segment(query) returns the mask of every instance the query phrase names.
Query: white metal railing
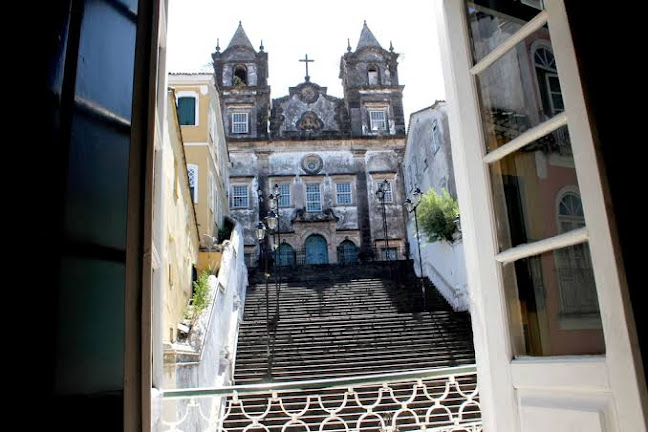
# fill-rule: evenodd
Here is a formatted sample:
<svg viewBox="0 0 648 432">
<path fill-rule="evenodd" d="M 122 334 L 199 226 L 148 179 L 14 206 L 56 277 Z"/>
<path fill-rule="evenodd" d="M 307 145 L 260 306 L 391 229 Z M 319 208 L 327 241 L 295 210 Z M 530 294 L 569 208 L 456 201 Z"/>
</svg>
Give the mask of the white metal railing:
<svg viewBox="0 0 648 432">
<path fill-rule="evenodd" d="M 257 432 L 298 432 L 332 431 L 357 432 L 452 431 L 481 432 L 482 426 L 475 365 L 446 368 L 438 368 L 386 374 L 292 382 L 283 382 L 225 387 L 166 390 L 162 391 L 163 410 L 162 431 Z"/>
</svg>

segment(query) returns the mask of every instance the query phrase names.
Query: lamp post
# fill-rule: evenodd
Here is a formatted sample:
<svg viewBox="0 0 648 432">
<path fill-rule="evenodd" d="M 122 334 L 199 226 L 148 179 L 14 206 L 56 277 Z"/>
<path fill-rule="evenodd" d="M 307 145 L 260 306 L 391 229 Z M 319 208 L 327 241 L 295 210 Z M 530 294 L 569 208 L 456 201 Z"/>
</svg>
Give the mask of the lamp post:
<svg viewBox="0 0 648 432">
<path fill-rule="evenodd" d="M 271 210 L 266 217 L 266 219 L 268 226 L 273 232 L 273 241 L 274 239 L 274 235 L 277 234 L 277 242 L 275 245 L 274 249 L 275 283 L 275 293 L 276 295 L 275 314 L 273 318 L 273 322 L 275 326 L 279 319 L 279 306 L 280 286 L 282 277 L 281 272 L 281 265 L 282 263 L 280 247 L 281 243 L 279 203 L 281 195 L 279 185 L 276 183 L 272 189 L 273 194 L 269 194 L 269 205 Z"/>
<path fill-rule="evenodd" d="M 416 235 L 418 252 L 419 264 L 419 282 L 421 287 L 423 298 L 423 303 L 424 311 L 426 308 L 426 290 L 423 281 L 422 258 L 420 246 L 420 239 L 417 214 L 416 210 L 421 201 L 422 193 L 420 189 L 416 187 L 412 194 L 412 199 L 408 198 L 406 199 L 405 204 L 408 213 L 414 212 L 415 219 Z"/>
<path fill-rule="evenodd" d="M 382 213 L 383 225 L 385 248 L 385 254 L 387 261 L 390 261 L 389 250 L 388 234 L 386 216 L 385 199 L 385 195 L 389 186 L 389 182 L 385 179 L 380 183 L 376 192 L 376 195 L 382 205 Z"/>
<path fill-rule="evenodd" d="M 269 320 L 269 295 L 268 280 L 269 276 L 268 269 L 268 262 L 267 257 L 263 243 L 265 239 L 266 235 L 266 228 L 263 222 L 259 222 L 255 231 L 257 240 L 259 241 L 260 255 L 262 255 L 264 263 L 264 273 L 266 292 L 265 291 L 266 299 L 266 317 L 267 323 Z M 270 354 L 269 333 L 269 326 L 267 326 L 267 354 L 269 359 Z"/>
</svg>

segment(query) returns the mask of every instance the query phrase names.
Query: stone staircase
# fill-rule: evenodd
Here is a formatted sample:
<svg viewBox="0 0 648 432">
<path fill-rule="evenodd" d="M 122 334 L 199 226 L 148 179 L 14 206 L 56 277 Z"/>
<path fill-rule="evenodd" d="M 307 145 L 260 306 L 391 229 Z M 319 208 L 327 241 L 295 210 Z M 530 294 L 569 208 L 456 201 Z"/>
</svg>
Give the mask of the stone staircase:
<svg viewBox="0 0 648 432">
<path fill-rule="evenodd" d="M 251 275 L 245 307 L 244 320 L 240 326 L 235 368 L 235 385 L 336 378 L 473 364 L 475 362 L 469 313 L 454 312 L 432 285 L 428 285 L 425 311 L 420 286 L 412 276 L 411 261 L 391 262 L 391 280 L 385 263 L 372 263 L 359 266 L 304 266 L 292 271 L 284 271 L 283 281 L 278 287 L 270 277 L 267 290 L 263 275 Z M 224 426 L 229 431 L 237 431 L 250 424 L 244 415 L 232 415 Z M 276 424 L 278 429 L 285 423 L 278 409 L 269 413 L 265 426 Z M 343 414 L 350 421 L 356 421 L 365 411 L 358 406 L 347 408 Z M 322 398 L 334 406 L 344 399 L 340 390 L 326 393 Z M 307 417 L 310 430 L 319 430 L 318 421 L 324 413 L 314 412 Z M 394 387 L 395 394 L 406 398 L 412 391 L 412 383 Z M 360 395 L 359 399 L 368 401 L 376 398 L 379 385 Z M 304 408 L 299 396 L 293 401 L 286 400 L 286 410 Z M 373 410 L 388 415 L 395 408 L 387 404 L 381 404 Z M 406 422 L 398 424 L 400 431 L 419 428 Z M 465 377 L 463 384 L 469 389 L 475 386 L 474 378 Z M 429 383 L 431 388 L 443 393 L 443 383 Z M 340 425 L 327 424 L 325 430 L 345 429 Z M 262 411 L 268 405 L 259 399 L 257 408 Z M 253 412 L 255 401 L 250 399 L 245 402 Z M 429 406 L 429 401 L 420 400 L 422 410 Z M 458 396 L 455 410 L 461 402 Z"/>
</svg>

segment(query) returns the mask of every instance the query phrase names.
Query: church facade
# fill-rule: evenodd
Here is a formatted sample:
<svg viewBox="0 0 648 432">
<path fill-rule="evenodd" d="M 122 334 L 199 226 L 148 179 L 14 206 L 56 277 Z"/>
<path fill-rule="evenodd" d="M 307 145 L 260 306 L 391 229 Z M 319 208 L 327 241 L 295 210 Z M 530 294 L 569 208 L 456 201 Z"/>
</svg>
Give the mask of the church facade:
<svg viewBox="0 0 648 432">
<path fill-rule="evenodd" d="M 229 200 L 231 215 L 245 227 L 246 254 L 256 257 L 258 244 L 254 233 L 259 221 L 264 222 L 270 208 L 270 195 L 280 191 L 276 210 L 279 220 L 275 246 L 279 249 L 279 263 L 298 264 L 348 263 L 374 259 L 403 259 L 407 255 L 403 205 L 404 197 L 401 164 L 406 142 L 402 98 L 403 86 L 399 85 L 397 63 L 398 54 L 381 46 L 365 23 L 355 51 L 349 46 L 340 61 L 340 75 L 344 91 L 343 99 L 327 95 L 327 88 L 310 81 L 307 64 L 312 60 L 305 59 L 307 73 L 303 82 L 289 89 L 289 94 L 271 100 L 268 82 L 268 55 L 262 46 L 256 51 L 240 24 L 227 48 L 212 54 L 216 84 L 220 92 L 223 117 L 231 162 Z"/>
</svg>

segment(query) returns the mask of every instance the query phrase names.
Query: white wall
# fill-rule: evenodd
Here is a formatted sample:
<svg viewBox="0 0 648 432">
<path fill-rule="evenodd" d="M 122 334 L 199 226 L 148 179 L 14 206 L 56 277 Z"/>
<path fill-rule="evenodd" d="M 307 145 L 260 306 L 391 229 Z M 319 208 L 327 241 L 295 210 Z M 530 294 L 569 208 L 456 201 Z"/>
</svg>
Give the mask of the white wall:
<svg viewBox="0 0 648 432">
<path fill-rule="evenodd" d="M 403 161 L 403 169 L 407 196 L 411 198 L 413 189 L 417 187 L 424 193 L 432 188 L 439 194 L 444 187 L 457 199 L 455 186 L 446 108 L 445 102 L 439 101 L 432 106 L 414 113 L 410 117 L 406 149 Z M 445 241 L 428 242 L 425 234 L 420 231 L 423 273 L 434 285 L 456 311 L 469 311 L 469 296 L 462 242 L 460 238 L 452 244 Z M 420 277 L 420 270 L 414 214 L 410 213 L 407 222 L 407 235 L 410 246 L 410 255 L 413 260 L 416 274 Z M 438 130 L 439 148 L 435 152 L 433 148 L 432 126 L 436 122 Z"/>
<path fill-rule="evenodd" d="M 445 241 L 427 242 L 422 241 L 421 248 L 423 275 L 433 283 L 455 311 L 468 311 L 470 303 L 463 250 L 463 243 L 460 239 L 452 244 Z M 418 254 L 418 250 L 416 246 L 416 239 L 411 235 L 416 233 L 408 229 L 408 235 L 416 274 L 420 277 Z"/>
<path fill-rule="evenodd" d="M 218 276 L 209 278 L 211 303 L 196 320 L 189 337 L 188 344 L 174 344 L 165 351 L 165 356 L 174 356 L 176 364 L 166 368 L 166 388 L 217 387 L 231 385 L 233 378 L 233 369 L 239 325 L 243 318 L 243 308 L 248 283 L 247 272 L 244 261 L 244 246 L 241 226 L 236 223 L 229 242 L 224 249 Z M 183 431 L 206 430 L 208 424 L 206 419 L 216 419 L 221 400 L 217 398 L 197 398 L 197 405 L 193 406 L 186 400 L 170 401 L 164 402 L 163 421 L 172 422 L 182 419 L 187 412 L 187 417 L 179 426 Z M 168 423 L 162 429 L 169 429 Z"/>
</svg>

